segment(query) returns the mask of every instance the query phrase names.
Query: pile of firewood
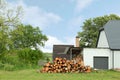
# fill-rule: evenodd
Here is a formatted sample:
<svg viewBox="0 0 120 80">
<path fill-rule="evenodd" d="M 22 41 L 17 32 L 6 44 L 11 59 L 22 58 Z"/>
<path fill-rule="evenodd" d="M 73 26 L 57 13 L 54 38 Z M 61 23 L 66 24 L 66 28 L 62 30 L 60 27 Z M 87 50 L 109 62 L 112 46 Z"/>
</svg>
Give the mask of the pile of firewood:
<svg viewBox="0 0 120 80">
<path fill-rule="evenodd" d="M 43 73 L 47 72 L 50 73 L 64 73 L 77 72 L 77 73 L 84 72 L 91 72 L 91 68 L 88 66 L 84 66 L 84 64 L 81 58 L 75 58 L 72 60 L 67 60 L 64 58 L 54 58 L 56 59 L 52 62 L 54 63 L 47 62 L 49 63 L 46 63 L 42 69 L 43 70 L 39 70 Z"/>
</svg>

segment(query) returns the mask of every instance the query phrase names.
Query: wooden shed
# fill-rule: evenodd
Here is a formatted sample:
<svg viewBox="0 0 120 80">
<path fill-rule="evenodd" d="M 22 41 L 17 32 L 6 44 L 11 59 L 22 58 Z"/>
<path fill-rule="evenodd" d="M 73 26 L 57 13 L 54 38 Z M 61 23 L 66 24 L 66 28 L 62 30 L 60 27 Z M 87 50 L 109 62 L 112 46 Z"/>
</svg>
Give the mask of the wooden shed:
<svg viewBox="0 0 120 80">
<path fill-rule="evenodd" d="M 57 57 L 65 58 L 69 60 L 70 60 L 78 55 L 82 55 L 80 54 L 82 49 L 79 47 L 74 47 L 74 45 L 53 45 L 53 60 Z"/>
</svg>

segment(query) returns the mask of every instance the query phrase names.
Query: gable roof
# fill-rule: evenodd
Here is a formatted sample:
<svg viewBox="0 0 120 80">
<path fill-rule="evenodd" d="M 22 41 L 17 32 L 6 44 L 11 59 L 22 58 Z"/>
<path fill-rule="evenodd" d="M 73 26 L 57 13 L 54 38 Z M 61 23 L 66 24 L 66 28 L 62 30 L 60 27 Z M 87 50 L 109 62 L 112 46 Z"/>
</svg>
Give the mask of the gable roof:
<svg viewBox="0 0 120 80">
<path fill-rule="evenodd" d="M 99 31 L 99 33 L 96 46 L 98 45 L 98 41 L 100 36 L 100 32 L 104 30 L 105 32 L 108 43 L 110 49 L 115 50 L 120 50 L 120 20 L 111 20 L 107 22 Z"/>
<path fill-rule="evenodd" d="M 110 49 L 120 49 L 120 20 L 111 20 L 107 22 L 104 26 L 105 27 L 103 27 L 106 34 L 106 35 Z"/>
</svg>

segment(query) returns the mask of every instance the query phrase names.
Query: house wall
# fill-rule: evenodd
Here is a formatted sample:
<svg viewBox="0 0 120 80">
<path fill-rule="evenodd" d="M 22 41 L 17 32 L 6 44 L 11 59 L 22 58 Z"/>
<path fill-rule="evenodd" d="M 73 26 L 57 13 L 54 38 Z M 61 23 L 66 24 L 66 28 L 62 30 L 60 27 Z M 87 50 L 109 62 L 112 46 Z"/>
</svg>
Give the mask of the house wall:
<svg viewBox="0 0 120 80">
<path fill-rule="evenodd" d="M 114 68 L 120 68 L 120 51 L 114 51 L 113 55 L 114 53 Z"/>
<path fill-rule="evenodd" d="M 109 48 L 108 42 L 106 36 L 105 31 L 104 30 L 100 32 L 100 34 L 97 47 L 108 48 Z"/>
<path fill-rule="evenodd" d="M 94 58 L 95 57 L 108 57 L 108 68 L 111 69 L 112 67 L 112 53 L 109 49 L 105 49 L 93 48 L 84 48 L 83 51 L 83 58 L 85 66 L 86 65 L 90 65 L 88 66 L 94 67 L 94 60 L 93 62 Z"/>
</svg>

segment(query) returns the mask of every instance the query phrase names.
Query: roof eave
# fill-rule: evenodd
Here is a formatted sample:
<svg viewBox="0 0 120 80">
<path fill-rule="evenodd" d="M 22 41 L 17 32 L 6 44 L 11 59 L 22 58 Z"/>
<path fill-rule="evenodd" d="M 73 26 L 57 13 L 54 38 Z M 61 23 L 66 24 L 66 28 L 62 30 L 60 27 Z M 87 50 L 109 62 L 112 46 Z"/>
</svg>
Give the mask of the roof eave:
<svg viewBox="0 0 120 80">
<path fill-rule="evenodd" d="M 99 30 L 98 37 L 97 37 L 96 48 L 98 45 L 99 38 L 100 36 L 100 32 L 104 30 L 104 27 L 101 27 Z"/>
</svg>

